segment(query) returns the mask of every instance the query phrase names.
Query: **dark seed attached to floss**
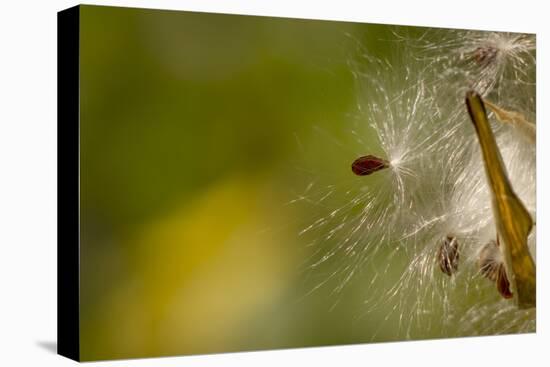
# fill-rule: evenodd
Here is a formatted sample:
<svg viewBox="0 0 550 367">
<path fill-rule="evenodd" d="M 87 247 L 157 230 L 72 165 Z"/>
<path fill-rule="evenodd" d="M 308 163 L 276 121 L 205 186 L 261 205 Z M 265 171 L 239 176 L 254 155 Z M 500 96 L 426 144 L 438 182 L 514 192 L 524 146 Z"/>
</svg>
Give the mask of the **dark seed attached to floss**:
<svg viewBox="0 0 550 367">
<path fill-rule="evenodd" d="M 505 268 L 503 264 L 500 264 L 498 270 L 497 274 L 496 283 L 497 289 L 503 298 L 508 299 L 513 297 L 513 293 L 510 290 L 510 284 L 506 274 Z"/>
<path fill-rule="evenodd" d="M 507 277 L 506 268 L 505 270 L 504 262 L 501 261 L 499 264 L 496 280 L 496 284 L 498 292 L 500 293 L 503 298 L 508 299 L 513 297 L 513 293 L 510 290 L 510 283 Z M 496 244 L 497 248 L 501 246 L 500 245 L 499 237 L 497 234 Z"/>
<path fill-rule="evenodd" d="M 479 255 L 478 264 L 482 275 L 488 279 L 496 283 L 497 290 L 503 298 L 508 299 L 513 297 L 513 294 L 510 290 L 510 284 L 506 272 L 504 264 L 499 256 L 499 240 L 497 236 L 497 241 L 491 241 L 483 247 Z"/>
<path fill-rule="evenodd" d="M 442 272 L 450 276 L 455 273 L 458 269 L 459 257 L 458 242 L 455 236 L 446 236 L 439 248 L 437 256 L 438 260 L 439 266 Z"/>
<path fill-rule="evenodd" d="M 483 247 L 479 254 L 478 263 L 480 274 L 486 278 L 492 281 L 496 281 L 499 266 L 498 255 L 499 250 L 495 241 L 491 241 L 483 246 Z"/>
<path fill-rule="evenodd" d="M 388 168 L 390 164 L 387 160 L 371 155 L 367 155 L 356 159 L 352 164 L 352 170 L 356 175 L 361 176 L 366 176 L 383 169 Z"/>
<path fill-rule="evenodd" d="M 479 47 L 474 50 L 473 53 L 473 57 L 476 62 L 481 66 L 486 66 L 492 63 L 496 59 L 498 51 L 495 47 L 489 46 L 482 46 L 484 47 Z"/>
</svg>

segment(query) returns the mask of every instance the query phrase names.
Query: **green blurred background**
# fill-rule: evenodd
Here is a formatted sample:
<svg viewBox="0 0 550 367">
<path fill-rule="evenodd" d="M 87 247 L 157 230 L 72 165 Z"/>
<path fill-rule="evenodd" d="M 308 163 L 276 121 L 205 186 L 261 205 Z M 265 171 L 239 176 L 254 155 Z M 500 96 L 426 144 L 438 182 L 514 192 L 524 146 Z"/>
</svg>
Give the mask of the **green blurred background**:
<svg viewBox="0 0 550 367">
<path fill-rule="evenodd" d="M 330 276 L 332 268 L 311 269 L 311 260 L 336 244 L 329 240 L 318 246 L 307 246 L 311 239 L 298 233 L 325 213 L 316 205 L 290 204 L 312 182 L 316 188 L 357 180 L 348 169 L 353 159 L 368 152 L 351 144 L 350 123 L 358 107 L 352 68 L 363 50 L 382 58 L 396 52 L 390 26 L 337 22 L 87 6 L 82 6 L 81 17 L 81 357 L 86 360 L 220 352 L 400 340 L 406 337 L 399 329 L 399 313 L 389 315 L 385 309 L 365 311 L 370 295 L 363 286 L 375 276 L 376 269 L 366 269 L 341 292 L 335 292 L 338 278 L 316 288 Z M 382 288 L 392 285 L 401 273 L 390 271 L 376 283 Z M 335 190 L 334 205 L 346 199 L 343 190 Z M 440 332 L 421 331 L 420 337 L 439 336 Z M 364 136 L 363 141 L 373 142 L 374 136 Z"/>
</svg>

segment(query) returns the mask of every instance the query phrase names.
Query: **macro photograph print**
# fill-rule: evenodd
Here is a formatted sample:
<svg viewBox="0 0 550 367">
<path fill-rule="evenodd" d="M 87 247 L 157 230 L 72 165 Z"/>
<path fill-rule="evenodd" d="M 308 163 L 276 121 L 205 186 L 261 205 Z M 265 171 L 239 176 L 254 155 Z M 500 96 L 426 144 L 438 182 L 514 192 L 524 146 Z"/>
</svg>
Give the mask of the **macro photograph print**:
<svg viewBox="0 0 550 367">
<path fill-rule="evenodd" d="M 536 78 L 536 34 L 437 28 L 83 5 L 78 7 L 79 75 L 79 202 L 79 359 L 86 361 L 312 347 L 536 332 Z"/>
</svg>

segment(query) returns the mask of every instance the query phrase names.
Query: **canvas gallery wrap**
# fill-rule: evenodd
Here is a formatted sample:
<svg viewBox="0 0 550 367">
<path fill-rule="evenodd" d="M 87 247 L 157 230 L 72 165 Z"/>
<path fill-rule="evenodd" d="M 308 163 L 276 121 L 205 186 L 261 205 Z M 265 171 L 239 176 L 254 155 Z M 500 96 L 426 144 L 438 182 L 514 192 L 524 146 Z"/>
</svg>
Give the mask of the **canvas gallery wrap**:
<svg viewBox="0 0 550 367">
<path fill-rule="evenodd" d="M 58 13 L 59 90 L 59 277 L 59 354 L 85 361 L 214 353 L 536 332 L 536 305 L 535 34 L 420 27 L 80 5 Z"/>
</svg>

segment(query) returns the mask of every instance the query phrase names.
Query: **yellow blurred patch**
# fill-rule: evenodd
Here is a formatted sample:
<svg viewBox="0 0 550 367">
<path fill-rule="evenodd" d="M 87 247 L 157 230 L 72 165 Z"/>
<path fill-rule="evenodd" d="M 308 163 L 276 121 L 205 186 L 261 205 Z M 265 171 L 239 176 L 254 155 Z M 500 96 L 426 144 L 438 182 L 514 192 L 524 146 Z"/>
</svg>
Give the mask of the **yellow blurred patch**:
<svg viewBox="0 0 550 367">
<path fill-rule="evenodd" d="M 268 183 L 248 176 L 225 180 L 209 188 L 192 202 L 182 204 L 177 210 L 149 224 L 137 235 L 131 245 L 135 247 L 132 270 L 127 282 L 113 295 L 105 306 L 105 319 L 102 328 L 115 329 L 101 334 L 110 339 L 102 350 L 114 357 L 217 352 L 242 347 L 242 336 L 248 332 L 247 324 L 275 300 L 287 286 L 296 267 L 292 243 L 293 237 L 282 223 L 289 214 L 273 209 L 282 207 Z"/>
</svg>

